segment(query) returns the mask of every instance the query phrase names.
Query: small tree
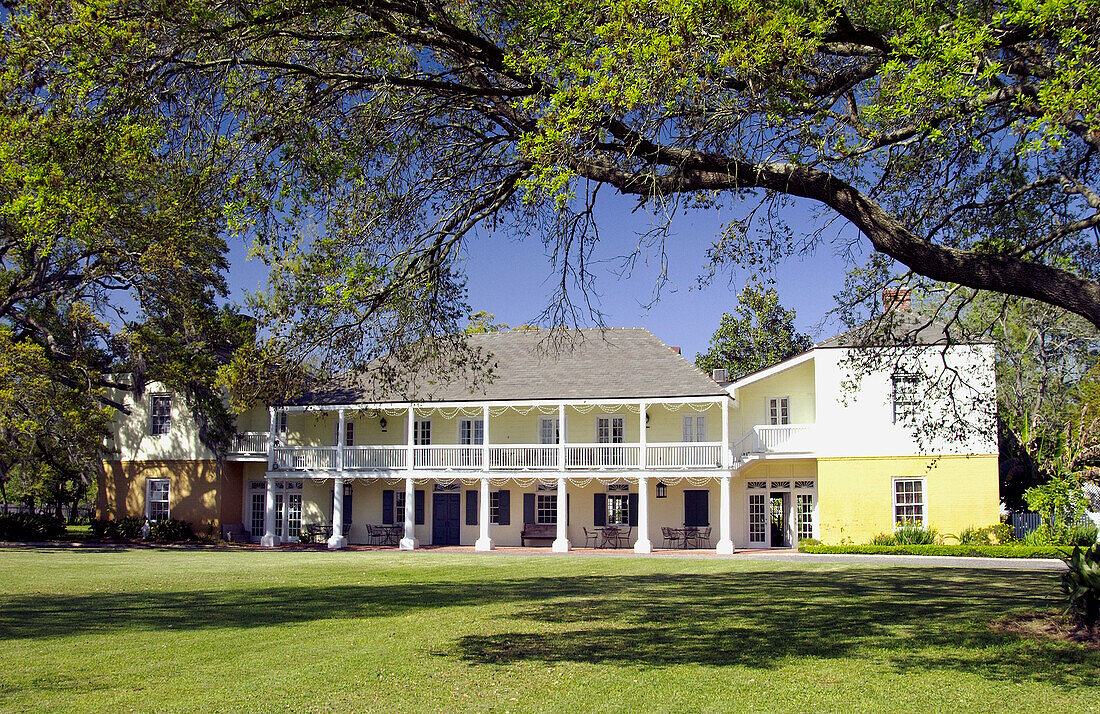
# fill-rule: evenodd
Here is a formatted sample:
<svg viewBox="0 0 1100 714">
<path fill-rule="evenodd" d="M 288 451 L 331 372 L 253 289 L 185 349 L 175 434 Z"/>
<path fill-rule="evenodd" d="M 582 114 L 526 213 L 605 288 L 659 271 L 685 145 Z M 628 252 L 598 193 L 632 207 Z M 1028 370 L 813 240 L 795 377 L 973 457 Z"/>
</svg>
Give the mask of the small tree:
<svg viewBox="0 0 1100 714">
<path fill-rule="evenodd" d="M 780 304 L 776 290 L 770 286 L 766 289 L 756 280 L 747 283 L 738 295 L 738 305 L 734 313 L 724 313 L 719 327 L 712 337 L 710 350 L 696 356 L 696 364 L 701 370 L 727 369 L 732 380 L 805 351 L 812 346 L 812 340 L 794 328 L 795 311 L 786 309 Z"/>
</svg>

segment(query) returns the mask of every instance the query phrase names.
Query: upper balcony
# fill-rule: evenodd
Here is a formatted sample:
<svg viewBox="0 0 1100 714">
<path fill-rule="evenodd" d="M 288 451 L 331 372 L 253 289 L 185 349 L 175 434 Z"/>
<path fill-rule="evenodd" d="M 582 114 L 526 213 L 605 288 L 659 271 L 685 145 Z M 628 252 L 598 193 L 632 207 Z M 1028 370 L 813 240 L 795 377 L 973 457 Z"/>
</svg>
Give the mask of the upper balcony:
<svg viewBox="0 0 1100 714">
<path fill-rule="evenodd" d="M 786 424 L 784 425 L 758 425 L 731 445 L 732 464 L 736 467 L 752 459 L 771 456 L 810 454 L 816 450 L 813 441 L 813 424 Z"/>
</svg>

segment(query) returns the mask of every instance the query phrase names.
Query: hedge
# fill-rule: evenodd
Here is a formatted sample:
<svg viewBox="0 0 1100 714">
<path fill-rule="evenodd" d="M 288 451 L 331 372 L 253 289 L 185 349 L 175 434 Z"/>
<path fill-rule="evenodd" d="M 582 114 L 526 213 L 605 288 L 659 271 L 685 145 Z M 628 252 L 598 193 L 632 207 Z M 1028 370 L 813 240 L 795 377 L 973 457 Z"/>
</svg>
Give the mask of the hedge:
<svg viewBox="0 0 1100 714">
<path fill-rule="evenodd" d="M 51 540 L 61 537 L 65 532 L 65 522 L 50 515 L 17 513 L 19 514 L 0 514 L 0 541 L 38 541 Z"/>
<path fill-rule="evenodd" d="M 1045 558 L 1064 559 L 1071 554 L 1073 546 L 974 545 L 910 545 L 888 546 L 862 545 L 807 545 L 799 547 L 799 552 L 817 554 L 871 554 L 894 555 L 920 555 L 966 557 L 1011 558 Z"/>
</svg>

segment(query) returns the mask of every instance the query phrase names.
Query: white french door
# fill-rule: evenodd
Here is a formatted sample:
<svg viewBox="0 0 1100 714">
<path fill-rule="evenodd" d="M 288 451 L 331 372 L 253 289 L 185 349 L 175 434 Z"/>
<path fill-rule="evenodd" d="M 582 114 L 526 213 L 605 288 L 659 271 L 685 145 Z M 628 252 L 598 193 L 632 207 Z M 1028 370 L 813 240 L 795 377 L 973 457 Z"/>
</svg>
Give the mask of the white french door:
<svg viewBox="0 0 1100 714">
<path fill-rule="evenodd" d="M 303 505 L 302 496 L 302 481 L 275 481 L 275 534 L 280 542 L 297 542 L 301 533 Z M 264 533 L 266 502 L 266 481 L 251 481 L 249 487 L 249 497 L 246 503 L 248 510 L 246 521 L 249 525 L 251 541 L 258 542 Z"/>
</svg>

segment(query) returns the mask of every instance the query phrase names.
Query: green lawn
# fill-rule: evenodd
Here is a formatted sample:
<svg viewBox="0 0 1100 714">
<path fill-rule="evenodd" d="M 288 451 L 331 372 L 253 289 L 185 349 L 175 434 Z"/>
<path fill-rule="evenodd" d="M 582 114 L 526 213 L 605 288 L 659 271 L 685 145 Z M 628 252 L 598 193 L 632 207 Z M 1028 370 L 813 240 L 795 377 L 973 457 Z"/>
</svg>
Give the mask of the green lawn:
<svg viewBox="0 0 1100 714">
<path fill-rule="evenodd" d="M 1076 645 L 1030 640 L 992 630 L 988 624 L 1007 612 L 1055 608 L 1058 574 L 725 560 L 600 557 L 536 557 L 435 554 L 148 550 L 115 551 L 0 550 L 0 711 L 146 711 L 525 711 L 982 711 L 1073 712 L 1100 711 L 1100 653 Z"/>
</svg>

